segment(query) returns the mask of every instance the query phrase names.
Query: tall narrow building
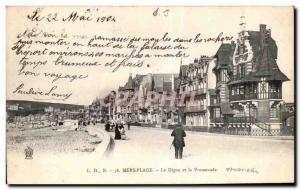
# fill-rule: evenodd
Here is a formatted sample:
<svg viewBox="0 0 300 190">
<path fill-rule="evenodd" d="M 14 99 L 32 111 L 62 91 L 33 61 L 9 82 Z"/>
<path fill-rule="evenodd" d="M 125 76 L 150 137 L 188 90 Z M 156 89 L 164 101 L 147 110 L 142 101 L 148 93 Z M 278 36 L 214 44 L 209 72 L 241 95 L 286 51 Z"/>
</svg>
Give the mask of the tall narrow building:
<svg viewBox="0 0 300 190">
<path fill-rule="evenodd" d="M 187 129 L 199 131 L 209 131 L 210 123 L 210 110 L 214 105 L 210 103 L 215 99 L 216 101 L 216 96 L 214 87 L 215 85 L 215 77 L 212 72 L 212 68 L 214 68 L 214 63 L 210 57 L 202 57 L 199 59 L 195 59 L 194 62 L 187 65 L 183 65 L 181 66 L 179 75 L 180 79 L 180 96 L 185 98 L 183 107 L 181 107 L 180 112 L 181 118 L 181 122 L 185 127 Z"/>
</svg>

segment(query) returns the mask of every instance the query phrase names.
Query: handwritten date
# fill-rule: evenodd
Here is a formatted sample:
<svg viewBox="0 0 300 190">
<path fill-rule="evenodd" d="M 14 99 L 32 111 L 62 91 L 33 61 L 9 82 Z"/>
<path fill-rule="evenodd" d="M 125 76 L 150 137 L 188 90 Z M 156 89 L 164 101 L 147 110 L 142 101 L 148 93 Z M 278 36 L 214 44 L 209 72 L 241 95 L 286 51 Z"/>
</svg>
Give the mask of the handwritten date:
<svg viewBox="0 0 300 190">
<path fill-rule="evenodd" d="M 116 20 L 115 16 L 110 15 L 106 16 L 101 16 L 99 12 L 99 9 L 86 9 L 86 10 L 82 12 L 78 11 L 73 11 L 66 16 L 62 16 L 55 12 L 53 13 L 48 13 L 41 8 L 37 8 L 31 13 L 27 15 L 27 17 L 30 21 L 35 22 L 43 22 L 41 21 L 50 22 L 56 22 L 60 21 L 67 22 L 78 22 L 76 21 L 83 22 L 87 22 L 94 21 L 98 23 L 109 22 L 116 22 Z"/>
</svg>

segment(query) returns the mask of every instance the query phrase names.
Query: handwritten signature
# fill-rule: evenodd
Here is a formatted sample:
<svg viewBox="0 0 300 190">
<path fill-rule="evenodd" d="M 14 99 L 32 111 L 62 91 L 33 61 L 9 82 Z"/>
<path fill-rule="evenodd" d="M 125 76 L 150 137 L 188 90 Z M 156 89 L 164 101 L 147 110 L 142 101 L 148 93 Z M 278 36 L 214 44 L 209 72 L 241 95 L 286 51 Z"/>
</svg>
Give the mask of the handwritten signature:
<svg viewBox="0 0 300 190">
<path fill-rule="evenodd" d="M 258 174 L 259 173 L 256 168 L 237 168 L 227 167 L 229 168 L 225 168 L 226 172 L 240 172 L 253 173 L 257 173 Z"/>
</svg>

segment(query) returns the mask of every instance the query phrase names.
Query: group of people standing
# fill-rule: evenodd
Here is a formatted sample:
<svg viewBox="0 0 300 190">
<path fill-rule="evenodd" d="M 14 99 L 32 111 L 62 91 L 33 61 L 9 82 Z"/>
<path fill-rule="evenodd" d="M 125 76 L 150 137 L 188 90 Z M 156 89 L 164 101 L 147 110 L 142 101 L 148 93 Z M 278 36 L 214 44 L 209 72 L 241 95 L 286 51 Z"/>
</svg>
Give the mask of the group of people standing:
<svg viewBox="0 0 300 190">
<path fill-rule="evenodd" d="M 111 125 L 108 121 L 105 126 L 105 130 L 109 132 L 109 131 L 113 131 L 113 130 L 115 131 L 115 135 L 114 139 L 117 140 L 125 140 L 126 138 L 125 128 L 123 123 L 118 123 L 112 122 L 112 123 Z M 130 130 L 130 125 L 128 122 L 127 127 L 128 125 L 128 130 Z"/>
<path fill-rule="evenodd" d="M 171 135 L 173 138 L 173 140 L 171 146 L 174 146 L 175 152 L 175 158 L 178 159 L 182 159 L 183 151 L 184 146 L 185 148 L 185 143 L 184 139 L 186 136 L 185 130 L 184 130 L 182 126 L 178 126 L 174 128 L 171 134 Z M 114 130 L 115 134 L 114 140 L 124 140 L 126 139 L 125 128 L 123 122 L 116 123 L 114 122 L 107 122 L 105 125 L 105 130 L 109 132 Z M 130 130 L 130 124 L 128 123 L 127 122 L 128 130 Z"/>
</svg>

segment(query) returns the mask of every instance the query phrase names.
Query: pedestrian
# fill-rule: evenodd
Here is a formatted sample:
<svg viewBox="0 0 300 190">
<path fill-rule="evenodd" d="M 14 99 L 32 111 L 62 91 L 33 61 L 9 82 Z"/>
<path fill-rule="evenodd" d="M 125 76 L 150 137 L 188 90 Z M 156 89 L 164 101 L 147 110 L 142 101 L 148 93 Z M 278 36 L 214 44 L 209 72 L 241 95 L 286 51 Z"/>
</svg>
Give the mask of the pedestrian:
<svg viewBox="0 0 300 190">
<path fill-rule="evenodd" d="M 119 126 L 120 130 L 124 129 L 124 127 L 123 123 L 120 123 Z"/>
<path fill-rule="evenodd" d="M 115 129 L 115 138 L 113 139 L 118 140 L 122 139 L 121 138 L 121 134 L 120 131 L 119 126 L 120 125 L 116 124 Z"/>
<path fill-rule="evenodd" d="M 130 123 L 127 123 L 128 129 L 129 131 L 130 129 Z"/>
<path fill-rule="evenodd" d="M 112 123 L 110 130 L 116 129 L 115 128 L 115 123 L 113 121 L 113 125 Z"/>
<path fill-rule="evenodd" d="M 105 126 L 105 130 L 109 132 L 110 130 L 110 125 L 108 121 Z"/>
<path fill-rule="evenodd" d="M 177 158 L 182 159 L 183 149 L 183 147 L 185 147 L 184 137 L 186 137 L 186 134 L 183 128 L 181 127 L 183 126 L 179 126 L 177 127 L 172 131 L 171 136 L 175 137 L 174 138 L 172 143 L 175 149 L 175 158 L 177 159 L 179 159 Z"/>
<path fill-rule="evenodd" d="M 122 140 L 126 140 L 126 136 L 125 129 L 124 126 L 121 130 L 120 128 L 121 134 L 121 138 Z"/>
</svg>

